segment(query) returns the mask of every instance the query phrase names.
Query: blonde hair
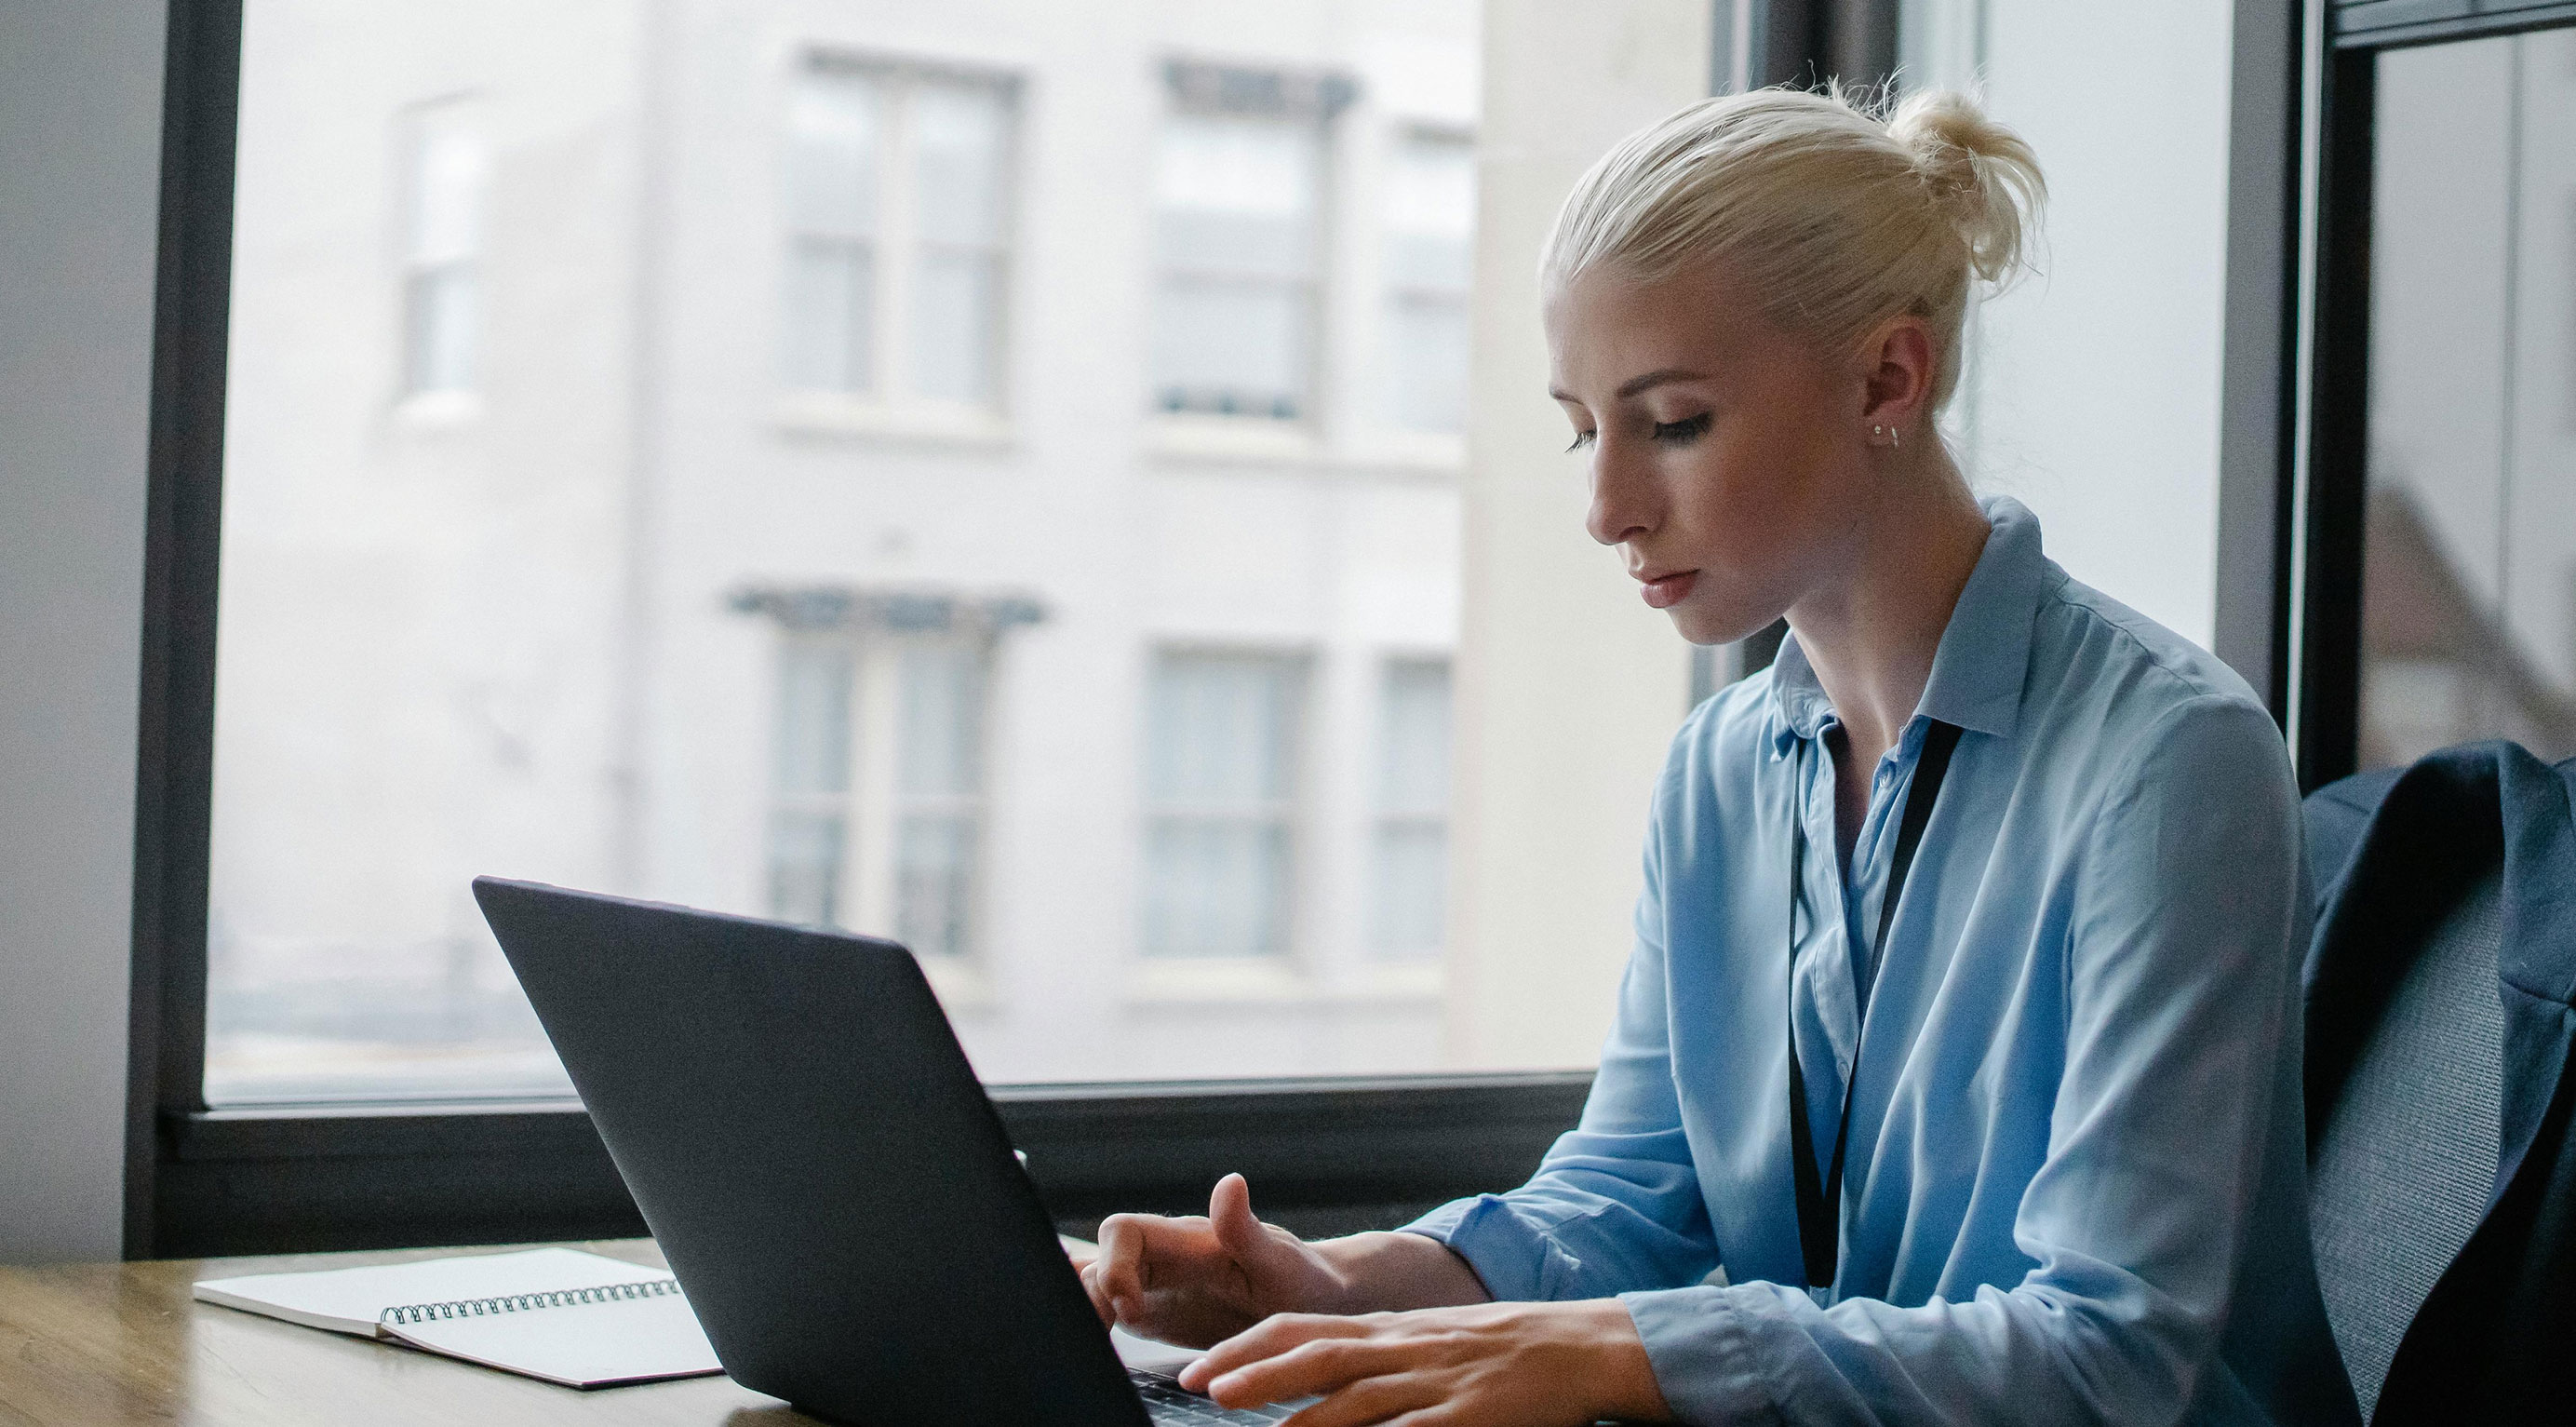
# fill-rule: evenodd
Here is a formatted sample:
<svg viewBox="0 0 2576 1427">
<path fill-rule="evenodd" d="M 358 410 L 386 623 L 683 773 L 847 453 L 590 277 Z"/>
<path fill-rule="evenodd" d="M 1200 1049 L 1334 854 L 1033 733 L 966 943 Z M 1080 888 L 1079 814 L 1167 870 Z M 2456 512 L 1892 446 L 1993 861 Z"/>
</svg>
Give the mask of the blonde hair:
<svg viewBox="0 0 2576 1427">
<path fill-rule="evenodd" d="M 1611 266 L 1638 280 L 1654 281 L 1701 262 L 1721 260 L 1750 287 L 1775 325 L 1835 348 L 1857 342 L 1881 323 L 1907 313 L 1924 319 L 1939 347 L 1930 409 L 1945 403 L 1957 382 L 1954 354 L 1972 280 L 2002 284 L 2023 268 L 2047 189 L 2029 144 L 1956 91 L 1920 92 L 1889 109 L 1834 86 L 1820 92 L 1773 88 L 1696 102 L 1622 141 L 1579 180 L 1560 213 L 1542 257 L 1542 283 L 1551 294 L 1595 267 Z"/>
</svg>

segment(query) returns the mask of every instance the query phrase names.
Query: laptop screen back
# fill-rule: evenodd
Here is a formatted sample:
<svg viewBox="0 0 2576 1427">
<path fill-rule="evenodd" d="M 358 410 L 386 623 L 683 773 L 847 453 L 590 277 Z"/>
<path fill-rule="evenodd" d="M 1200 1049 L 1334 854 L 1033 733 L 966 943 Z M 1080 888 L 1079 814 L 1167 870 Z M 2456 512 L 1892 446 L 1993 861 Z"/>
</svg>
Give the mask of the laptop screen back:
<svg viewBox="0 0 2576 1427">
<path fill-rule="evenodd" d="M 732 1377 L 825 1417 L 884 1426 L 1018 1421 L 1142 1427 L 1147 1418 L 934 996 L 909 954 L 892 942 L 486 878 L 473 891 L 641 1212 Z"/>
</svg>

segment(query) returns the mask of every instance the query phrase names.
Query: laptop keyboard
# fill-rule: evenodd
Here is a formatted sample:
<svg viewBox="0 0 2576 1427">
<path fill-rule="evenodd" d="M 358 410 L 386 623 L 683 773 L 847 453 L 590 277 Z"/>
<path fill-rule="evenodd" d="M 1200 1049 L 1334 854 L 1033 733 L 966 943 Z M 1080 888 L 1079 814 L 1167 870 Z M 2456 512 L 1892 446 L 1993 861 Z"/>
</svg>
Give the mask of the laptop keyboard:
<svg viewBox="0 0 2576 1427">
<path fill-rule="evenodd" d="M 1161 1427 L 1250 1427 L 1281 1422 L 1301 1408 L 1320 1399 L 1310 1397 L 1283 1404 L 1270 1404 L 1248 1409 L 1227 1409 L 1202 1396 L 1188 1392 L 1169 1376 L 1131 1370 L 1129 1377 L 1147 1407 L 1151 1421 Z"/>
</svg>

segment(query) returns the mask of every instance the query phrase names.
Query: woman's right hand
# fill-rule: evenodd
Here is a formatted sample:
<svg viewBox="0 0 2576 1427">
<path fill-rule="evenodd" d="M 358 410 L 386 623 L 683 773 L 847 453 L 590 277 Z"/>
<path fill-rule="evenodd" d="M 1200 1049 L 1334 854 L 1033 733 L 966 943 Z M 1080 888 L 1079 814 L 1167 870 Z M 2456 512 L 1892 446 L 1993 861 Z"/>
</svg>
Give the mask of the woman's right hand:
<svg viewBox="0 0 2576 1427">
<path fill-rule="evenodd" d="M 1279 1312 L 1332 1313 L 1347 1311 L 1348 1282 L 1322 1253 L 1287 1230 L 1260 1222 L 1251 1211 L 1248 1186 L 1241 1174 L 1228 1174 L 1214 1186 L 1207 1216 L 1174 1217 L 1131 1214 L 1112 1215 L 1099 1227 L 1099 1255 L 1081 1268 L 1081 1277 L 1102 1319 L 1139 1336 L 1187 1347 L 1210 1347 Z"/>
</svg>

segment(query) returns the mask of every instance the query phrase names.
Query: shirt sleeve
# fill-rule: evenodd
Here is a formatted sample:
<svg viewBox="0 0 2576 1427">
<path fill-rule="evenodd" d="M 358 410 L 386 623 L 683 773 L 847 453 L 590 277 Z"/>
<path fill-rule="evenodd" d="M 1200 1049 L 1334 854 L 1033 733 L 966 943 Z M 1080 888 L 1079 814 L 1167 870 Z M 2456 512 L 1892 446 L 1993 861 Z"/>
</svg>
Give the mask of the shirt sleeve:
<svg viewBox="0 0 2576 1427">
<path fill-rule="evenodd" d="M 1717 1267 L 1718 1253 L 1682 1124 L 1669 1050 L 1659 823 L 1672 781 L 1670 769 L 1661 785 L 1644 859 L 1644 888 L 1636 908 L 1634 948 L 1623 976 L 1617 1011 L 1580 1123 L 1554 1144 L 1531 1181 L 1516 1190 L 1451 1202 L 1405 1228 L 1441 1240 L 1465 1259 L 1497 1300 L 1603 1298 L 1630 1289 L 1695 1283 Z"/>
<path fill-rule="evenodd" d="M 2169 1423 L 2194 1403 L 2218 1351 L 2277 1121 L 2297 1116 L 2296 951 L 2306 930 L 2297 802 L 2278 734 L 2263 712 L 2241 701 L 2210 697 L 2179 704 L 2142 737 L 2130 774 L 2115 781 L 2083 846 L 2063 968 L 2068 1043 L 2044 1160 L 2022 1196 L 2013 1237 L 2035 1266 L 2012 1287 L 1981 1286 L 1971 1300 L 1906 1307 L 1855 1297 L 1822 1308 L 1802 1290 L 1767 1283 L 1623 1293 L 1667 1397 L 1684 1422 L 2024 1422 Z M 2260 1419 L 2251 1402 L 2211 1415 Z"/>
</svg>

